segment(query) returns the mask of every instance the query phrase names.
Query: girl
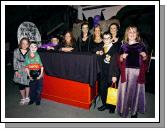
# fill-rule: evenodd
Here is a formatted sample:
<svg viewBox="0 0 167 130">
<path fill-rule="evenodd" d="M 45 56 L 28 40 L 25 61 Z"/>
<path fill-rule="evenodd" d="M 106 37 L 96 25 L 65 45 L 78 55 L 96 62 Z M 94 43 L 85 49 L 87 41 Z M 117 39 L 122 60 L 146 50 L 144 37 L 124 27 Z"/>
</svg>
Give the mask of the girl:
<svg viewBox="0 0 167 130">
<path fill-rule="evenodd" d="M 64 40 L 62 46 L 59 50 L 65 52 L 71 52 L 75 50 L 76 49 L 75 40 L 73 35 L 72 32 L 68 31 L 67 31 L 64 36 Z"/>
<path fill-rule="evenodd" d="M 147 62 L 146 62 L 147 57 L 146 50 L 144 44 L 140 42 L 140 38 L 139 33 L 136 26 L 131 26 L 126 28 L 124 39 L 124 43 L 121 47 L 120 54 L 120 66 L 121 74 L 119 83 L 118 88 L 118 95 L 117 112 L 123 117 L 127 117 L 130 109 L 131 113 L 131 118 L 137 117 L 137 112 L 144 113 L 145 111 L 145 86 L 144 81 Z"/>
<path fill-rule="evenodd" d="M 25 70 L 24 65 L 23 66 L 25 59 L 25 57 L 29 50 L 29 46 L 30 42 L 28 38 L 22 38 L 20 41 L 19 46 L 20 47 L 14 50 L 13 65 L 15 73 L 14 76 L 14 82 L 18 84 L 20 92 L 22 97 L 19 103 L 21 105 L 27 104 L 28 103 L 30 99 L 29 98 L 29 79 L 27 78 L 27 74 Z"/>
</svg>

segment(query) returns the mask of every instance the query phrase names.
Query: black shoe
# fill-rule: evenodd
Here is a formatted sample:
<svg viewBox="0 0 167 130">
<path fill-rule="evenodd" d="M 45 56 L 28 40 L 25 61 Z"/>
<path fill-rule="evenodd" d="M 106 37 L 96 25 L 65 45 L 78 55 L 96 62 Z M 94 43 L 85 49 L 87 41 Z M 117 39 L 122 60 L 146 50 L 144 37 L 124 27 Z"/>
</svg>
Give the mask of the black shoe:
<svg viewBox="0 0 167 130">
<path fill-rule="evenodd" d="M 37 103 L 36 101 L 36 105 L 40 105 L 40 101 L 38 101 Z"/>
<path fill-rule="evenodd" d="M 30 105 L 31 105 L 35 102 L 33 101 L 31 101 L 27 104 Z"/>
<path fill-rule="evenodd" d="M 137 112 L 135 115 L 131 115 L 131 118 L 137 118 L 138 116 Z"/>
<path fill-rule="evenodd" d="M 110 108 L 109 113 L 115 113 L 115 109 L 111 109 Z"/>
<path fill-rule="evenodd" d="M 105 105 L 100 106 L 102 107 L 98 107 L 98 109 L 99 111 L 103 111 L 107 109 L 107 106 Z"/>
</svg>

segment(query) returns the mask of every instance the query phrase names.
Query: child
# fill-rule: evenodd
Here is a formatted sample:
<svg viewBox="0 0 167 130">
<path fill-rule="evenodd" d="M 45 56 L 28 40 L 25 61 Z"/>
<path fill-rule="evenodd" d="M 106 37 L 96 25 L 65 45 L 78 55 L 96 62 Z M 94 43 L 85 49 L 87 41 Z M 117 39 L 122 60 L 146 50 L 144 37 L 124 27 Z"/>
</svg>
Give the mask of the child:
<svg viewBox="0 0 167 130">
<path fill-rule="evenodd" d="M 20 102 L 18 103 L 21 105 L 29 104 L 28 103 L 30 99 L 29 98 L 29 79 L 27 78 L 27 74 L 25 69 L 24 66 L 25 57 L 29 50 L 29 48 L 30 42 L 28 38 L 22 38 L 20 41 L 19 48 L 18 48 L 14 50 L 13 65 L 15 73 L 14 76 L 14 82 L 18 84 L 19 88 L 22 98 Z"/>
<path fill-rule="evenodd" d="M 42 84 L 43 68 L 43 67 L 40 57 L 37 52 L 37 44 L 35 43 L 31 43 L 30 46 L 30 52 L 27 54 L 24 64 L 26 68 L 26 70 L 30 80 L 29 87 L 30 85 L 30 100 L 29 105 L 34 104 L 32 103 L 36 102 L 36 105 L 40 105 L 41 98 L 40 93 L 41 95 Z"/>
<path fill-rule="evenodd" d="M 101 60 L 101 72 L 100 79 L 99 94 L 101 97 L 102 102 L 102 106 L 98 108 L 99 111 L 103 111 L 108 108 L 110 113 L 114 113 L 115 111 L 115 106 L 112 106 L 108 104 L 106 104 L 107 92 L 109 85 L 110 87 L 112 83 L 116 83 L 117 79 L 116 77 L 119 75 L 119 69 L 117 63 L 118 52 L 116 46 L 113 46 L 111 39 L 111 34 L 109 32 L 105 32 L 103 35 L 103 41 L 104 43 L 103 50 L 96 54 L 102 55 Z"/>
<path fill-rule="evenodd" d="M 144 113 L 145 109 L 145 83 L 144 85 L 145 72 L 147 68 L 146 64 L 147 58 L 145 46 L 140 42 L 140 38 L 139 33 L 136 26 L 131 26 L 126 28 L 124 39 L 124 43 L 121 47 L 120 54 L 120 65 L 121 75 L 118 87 L 118 95 L 117 112 L 123 117 L 127 117 L 130 109 L 131 113 L 131 117 L 136 119 L 137 115 L 137 112 Z"/>
<path fill-rule="evenodd" d="M 48 43 L 41 46 L 39 47 L 41 48 L 49 50 L 58 50 L 59 48 L 59 37 L 57 36 L 52 36 L 51 38 L 51 42 Z"/>
</svg>

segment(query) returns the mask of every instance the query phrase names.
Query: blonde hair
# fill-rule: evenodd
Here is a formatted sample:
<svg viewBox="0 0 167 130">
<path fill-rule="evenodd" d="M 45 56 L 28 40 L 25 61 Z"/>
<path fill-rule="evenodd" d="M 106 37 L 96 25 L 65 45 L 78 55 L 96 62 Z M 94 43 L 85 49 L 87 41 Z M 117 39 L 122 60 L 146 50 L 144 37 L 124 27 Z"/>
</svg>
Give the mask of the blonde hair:
<svg viewBox="0 0 167 130">
<path fill-rule="evenodd" d="M 125 43 L 129 42 L 128 35 L 129 30 L 131 29 L 135 29 L 137 33 L 136 42 L 140 42 L 141 40 L 139 32 L 136 26 L 130 26 L 126 28 L 123 40 Z"/>
<path fill-rule="evenodd" d="M 95 36 L 96 38 L 94 31 L 95 33 L 95 29 L 98 28 L 100 29 L 100 36 L 102 39 L 102 30 L 100 24 L 98 24 L 94 26 L 93 31 L 93 40 L 95 40 Z"/>
</svg>

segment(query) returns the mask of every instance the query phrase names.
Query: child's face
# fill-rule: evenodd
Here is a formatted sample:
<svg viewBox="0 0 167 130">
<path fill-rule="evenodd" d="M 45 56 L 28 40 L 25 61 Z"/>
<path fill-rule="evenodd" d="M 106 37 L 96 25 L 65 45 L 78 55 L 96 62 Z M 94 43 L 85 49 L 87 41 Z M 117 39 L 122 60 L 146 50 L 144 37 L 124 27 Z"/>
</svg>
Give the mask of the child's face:
<svg viewBox="0 0 167 130">
<path fill-rule="evenodd" d="M 57 44 L 59 41 L 59 39 L 57 38 L 52 38 L 51 41 L 53 44 Z"/>
<path fill-rule="evenodd" d="M 27 40 L 23 40 L 21 45 L 21 49 L 26 50 L 29 46 L 29 44 Z"/>
<path fill-rule="evenodd" d="M 38 49 L 36 44 L 31 44 L 30 47 L 30 51 L 32 52 L 36 52 L 37 50 Z"/>
<path fill-rule="evenodd" d="M 65 41 L 69 43 L 70 41 L 71 43 L 71 35 L 68 33 L 66 33 L 65 37 Z"/>
<path fill-rule="evenodd" d="M 111 42 L 111 37 L 108 33 L 108 35 L 104 35 L 103 38 L 104 45 L 105 44 L 110 44 Z"/>
<path fill-rule="evenodd" d="M 129 41 L 136 41 L 137 36 L 137 32 L 136 28 L 130 28 L 128 32 L 128 37 Z"/>
</svg>

